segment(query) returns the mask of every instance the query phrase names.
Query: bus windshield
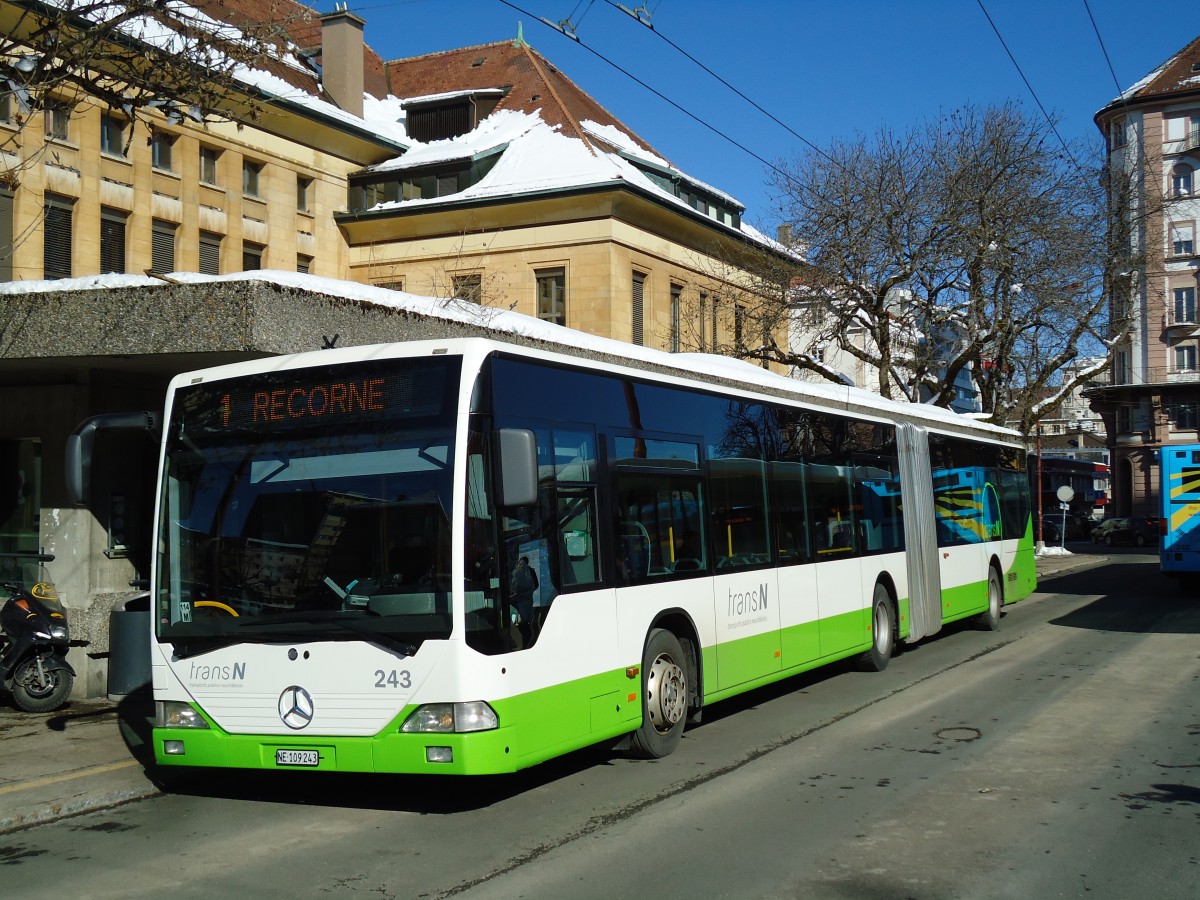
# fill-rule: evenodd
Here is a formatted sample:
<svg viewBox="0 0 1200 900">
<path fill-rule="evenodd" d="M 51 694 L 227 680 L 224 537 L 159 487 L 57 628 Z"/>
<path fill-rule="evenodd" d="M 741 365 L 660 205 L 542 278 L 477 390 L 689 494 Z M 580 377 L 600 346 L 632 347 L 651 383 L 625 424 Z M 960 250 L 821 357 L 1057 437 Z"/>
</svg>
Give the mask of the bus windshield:
<svg viewBox="0 0 1200 900">
<path fill-rule="evenodd" d="M 399 361 L 385 376 L 354 380 L 353 372 L 331 381 L 329 371 L 269 373 L 247 384 L 223 383 L 178 391 L 169 428 L 160 516 L 156 628 L 159 639 L 172 642 L 180 656 L 242 641 L 368 640 L 411 654 L 424 639 L 447 637 L 451 630 L 450 591 L 456 359 Z"/>
</svg>

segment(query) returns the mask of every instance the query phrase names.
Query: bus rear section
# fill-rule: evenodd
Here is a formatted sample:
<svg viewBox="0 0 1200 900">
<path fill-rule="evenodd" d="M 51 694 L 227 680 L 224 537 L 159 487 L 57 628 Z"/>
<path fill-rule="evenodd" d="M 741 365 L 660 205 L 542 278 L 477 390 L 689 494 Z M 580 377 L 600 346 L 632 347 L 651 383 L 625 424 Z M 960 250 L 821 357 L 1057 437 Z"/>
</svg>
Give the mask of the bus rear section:
<svg viewBox="0 0 1200 900">
<path fill-rule="evenodd" d="M 1194 583 L 1200 582 L 1200 444 L 1166 446 L 1161 450 L 1160 473 L 1160 564 L 1162 573 Z"/>
</svg>

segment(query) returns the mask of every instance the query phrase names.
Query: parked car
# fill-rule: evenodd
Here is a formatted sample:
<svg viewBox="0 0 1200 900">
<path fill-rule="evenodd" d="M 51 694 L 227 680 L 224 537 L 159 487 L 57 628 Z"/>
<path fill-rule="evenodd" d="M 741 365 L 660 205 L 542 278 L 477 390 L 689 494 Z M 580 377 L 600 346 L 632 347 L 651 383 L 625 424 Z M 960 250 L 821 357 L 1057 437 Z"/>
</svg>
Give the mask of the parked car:
<svg viewBox="0 0 1200 900">
<path fill-rule="evenodd" d="M 1104 520 L 1092 532 L 1091 539 L 1093 543 L 1102 543 L 1108 546 L 1116 544 L 1131 544 L 1139 546 L 1158 542 L 1159 534 L 1158 520 L 1144 517 L 1119 517 Z"/>
<path fill-rule="evenodd" d="M 1042 539 L 1045 544 L 1050 544 L 1057 545 L 1061 543 L 1061 516 L 1056 516 L 1049 514 L 1042 516 Z M 1038 536 L 1035 533 L 1035 541 Z"/>
</svg>

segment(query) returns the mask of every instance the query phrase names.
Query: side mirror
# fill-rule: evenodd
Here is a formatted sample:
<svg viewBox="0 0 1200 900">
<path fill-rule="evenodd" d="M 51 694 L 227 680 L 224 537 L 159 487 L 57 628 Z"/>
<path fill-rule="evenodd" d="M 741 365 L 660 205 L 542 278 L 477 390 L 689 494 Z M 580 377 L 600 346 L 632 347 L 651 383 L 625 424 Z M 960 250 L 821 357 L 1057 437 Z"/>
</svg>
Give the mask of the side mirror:
<svg viewBox="0 0 1200 900">
<path fill-rule="evenodd" d="M 536 435 L 529 429 L 500 429 L 496 433 L 498 504 L 501 508 L 531 505 L 537 502 L 538 488 Z"/>
</svg>

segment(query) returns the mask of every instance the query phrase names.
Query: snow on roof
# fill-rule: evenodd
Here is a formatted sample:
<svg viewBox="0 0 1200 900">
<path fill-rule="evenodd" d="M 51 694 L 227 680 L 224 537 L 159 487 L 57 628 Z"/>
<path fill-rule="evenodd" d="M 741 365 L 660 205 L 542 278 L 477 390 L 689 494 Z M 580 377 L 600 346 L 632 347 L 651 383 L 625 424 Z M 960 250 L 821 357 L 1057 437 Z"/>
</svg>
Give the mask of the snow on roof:
<svg viewBox="0 0 1200 900">
<path fill-rule="evenodd" d="M 584 129 L 617 150 L 610 152 L 561 133 L 560 127 L 545 124 L 538 109 L 531 113 L 503 108 L 486 117 L 474 130 L 458 137 L 426 143 L 412 142 L 404 155 L 369 168 L 370 172 L 404 172 L 442 163 L 475 158 L 502 149 L 502 156 L 493 169 L 478 182 L 452 195 L 385 202 L 372 207 L 377 211 L 444 205 L 455 202 L 585 187 L 621 180 L 693 214 L 700 215 L 687 202 L 659 186 L 630 160 L 634 157 L 677 175 L 684 181 L 742 208 L 742 204 L 723 192 L 683 174 L 658 157 L 640 148 L 617 128 L 588 122 Z M 758 244 L 780 251 L 781 245 L 742 222 L 739 233 Z"/>
<path fill-rule="evenodd" d="M 505 90 L 501 88 L 481 88 L 479 89 L 464 89 L 407 98 L 403 100 L 403 105 L 407 107 L 427 103 L 440 102 L 458 98 L 485 95 L 505 95 Z"/>
<path fill-rule="evenodd" d="M 167 276 L 171 282 L 186 284 L 250 281 L 262 282 L 397 310 L 434 319 L 485 327 L 495 332 L 560 346 L 564 353 L 581 350 L 679 371 L 681 376 L 711 376 L 794 396 L 816 398 L 840 405 L 850 405 L 876 410 L 880 416 L 900 416 L 927 420 L 928 424 L 968 425 L 994 433 L 998 439 L 1011 438 L 1016 433 L 996 425 L 971 420 L 946 408 L 888 400 L 871 392 L 851 386 L 804 382 L 776 374 L 752 363 L 728 357 L 702 353 L 670 353 L 577 331 L 510 310 L 488 307 L 453 298 L 432 298 L 349 281 L 282 270 L 259 270 L 216 276 L 178 271 Z M 142 275 L 112 274 L 46 281 L 19 281 L 0 284 L 0 297 L 24 294 L 163 286 L 163 279 Z"/>
</svg>

